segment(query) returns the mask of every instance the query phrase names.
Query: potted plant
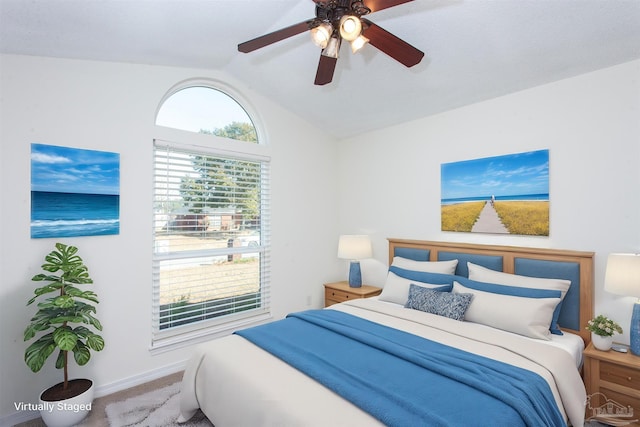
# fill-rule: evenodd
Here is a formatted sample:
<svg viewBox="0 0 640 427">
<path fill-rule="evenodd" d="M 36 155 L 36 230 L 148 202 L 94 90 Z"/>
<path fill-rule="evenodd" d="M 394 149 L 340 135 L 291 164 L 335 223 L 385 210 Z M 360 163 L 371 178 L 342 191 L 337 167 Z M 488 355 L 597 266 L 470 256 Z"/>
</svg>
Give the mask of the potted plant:
<svg viewBox="0 0 640 427">
<path fill-rule="evenodd" d="M 63 369 L 64 381 L 41 392 L 39 408 L 44 422 L 51 427 L 60 427 L 73 425 L 83 419 L 90 410 L 93 397 L 93 381 L 86 379 L 68 379 L 69 352 L 72 352 L 75 362 L 79 365 L 84 365 L 90 360 L 91 350 L 100 351 L 104 348 L 104 339 L 88 327 L 101 331 L 103 327 L 95 316 L 96 309 L 91 303 L 98 303 L 97 295 L 91 291 L 79 289 L 76 285 L 93 284 L 81 257 L 77 255 L 78 247 L 55 243 L 55 249 L 45 257 L 45 262 L 41 267 L 45 272 L 33 276 L 32 281 L 48 282 L 34 290 L 35 296 L 28 301 L 28 306 L 43 297 L 37 305 L 37 312 L 24 332 L 24 342 L 39 336 L 36 341 L 30 344 L 25 352 L 25 362 L 33 372 L 38 372 L 53 353 L 58 350 L 55 365 L 57 369 Z"/>
<path fill-rule="evenodd" d="M 614 321 L 603 315 L 599 315 L 596 317 L 588 321 L 586 328 L 587 330 L 591 331 L 592 343 L 596 349 L 606 351 L 611 348 L 613 341 L 613 335 L 616 333 L 622 333 L 623 331 L 621 327 Z"/>
</svg>

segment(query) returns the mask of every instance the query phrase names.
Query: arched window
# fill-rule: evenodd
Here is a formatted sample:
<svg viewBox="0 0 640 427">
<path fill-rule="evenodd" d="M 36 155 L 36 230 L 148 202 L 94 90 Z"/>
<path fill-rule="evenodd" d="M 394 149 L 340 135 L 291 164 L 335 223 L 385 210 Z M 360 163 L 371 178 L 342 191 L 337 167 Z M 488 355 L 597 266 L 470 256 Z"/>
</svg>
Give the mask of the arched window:
<svg viewBox="0 0 640 427">
<path fill-rule="evenodd" d="M 154 231 L 153 274 L 153 347 L 157 348 L 232 330 L 238 326 L 270 316 L 269 291 L 269 156 L 257 149 L 260 144 L 258 131 L 246 110 L 226 92 L 202 85 L 191 85 L 170 92 L 160 106 L 155 120 L 159 136 L 166 127 L 185 132 L 171 131 L 171 138 L 158 137 L 154 142 L 154 190 L 153 223 Z"/>
<path fill-rule="evenodd" d="M 225 93 L 213 88 L 201 86 L 191 86 L 180 90 L 170 95 L 162 104 L 156 118 L 156 125 L 193 132 L 214 135 L 242 141 L 258 143 L 257 133 L 252 120 L 242 106 L 235 100 Z"/>
</svg>

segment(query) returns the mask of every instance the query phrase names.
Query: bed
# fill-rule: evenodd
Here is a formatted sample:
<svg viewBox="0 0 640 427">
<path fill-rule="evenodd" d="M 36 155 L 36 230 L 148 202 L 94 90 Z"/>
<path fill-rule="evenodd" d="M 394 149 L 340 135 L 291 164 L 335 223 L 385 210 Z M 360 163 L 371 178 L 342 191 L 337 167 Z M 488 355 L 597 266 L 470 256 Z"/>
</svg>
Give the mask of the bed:
<svg viewBox="0 0 640 427">
<path fill-rule="evenodd" d="M 389 239 L 389 273 L 382 293 L 376 297 L 345 302 L 323 309 L 291 314 L 285 319 L 245 330 L 200 346 L 186 368 L 182 384 L 180 421 L 186 421 L 201 409 L 216 427 L 237 426 L 261 426 L 492 425 L 584 425 L 586 395 L 581 376 L 582 351 L 590 336 L 583 327 L 593 314 L 593 252 L 397 239 Z"/>
</svg>

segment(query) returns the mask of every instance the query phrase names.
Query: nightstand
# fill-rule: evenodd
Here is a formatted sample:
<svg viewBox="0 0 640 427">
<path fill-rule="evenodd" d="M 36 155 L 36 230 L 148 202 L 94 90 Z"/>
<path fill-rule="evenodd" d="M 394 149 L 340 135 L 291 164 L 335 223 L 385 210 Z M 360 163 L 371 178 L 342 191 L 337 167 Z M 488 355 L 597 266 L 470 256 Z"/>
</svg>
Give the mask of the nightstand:
<svg viewBox="0 0 640 427">
<path fill-rule="evenodd" d="M 333 304 L 342 302 L 353 299 L 365 298 L 378 295 L 381 293 L 382 289 L 377 287 L 367 285 L 363 285 L 360 287 L 350 287 L 347 281 L 343 281 L 339 282 L 324 284 L 325 290 L 325 308 Z"/>
<path fill-rule="evenodd" d="M 590 342 L 584 352 L 584 379 L 588 397 L 586 419 L 594 415 L 595 410 L 608 402 L 609 406 L 604 411 L 608 414 L 615 413 L 616 409 L 625 411 L 629 405 L 633 408 L 633 419 L 640 419 L 640 357 L 629 353 L 620 353 L 612 350 L 606 351 L 596 350 Z M 640 425 L 638 422 L 630 425 Z"/>
</svg>

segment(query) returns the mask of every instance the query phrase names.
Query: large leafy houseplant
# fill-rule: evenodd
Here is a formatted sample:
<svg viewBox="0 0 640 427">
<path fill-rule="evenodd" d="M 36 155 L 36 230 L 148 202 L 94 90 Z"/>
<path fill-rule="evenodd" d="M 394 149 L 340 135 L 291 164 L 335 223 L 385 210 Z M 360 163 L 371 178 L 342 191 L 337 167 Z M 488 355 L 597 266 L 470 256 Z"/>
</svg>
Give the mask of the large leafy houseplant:
<svg viewBox="0 0 640 427">
<path fill-rule="evenodd" d="M 38 282 L 49 282 L 34 290 L 35 296 L 28 301 L 27 305 L 31 305 L 39 298 L 49 294 L 54 294 L 37 303 L 38 310 L 31 322 L 24 332 L 24 341 L 30 340 L 44 332 L 36 341 L 29 345 L 25 352 L 25 362 L 34 373 L 40 371 L 48 358 L 58 349 L 55 367 L 64 370 L 64 380 L 62 384 L 62 395 L 69 394 L 68 361 L 68 353 L 72 352 L 77 365 L 84 365 L 90 360 L 91 350 L 100 351 L 104 348 L 104 339 L 88 327 L 101 331 L 103 326 L 94 316 L 96 309 L 91 303 L 98 303 L 97 295 L 92 291 L 79 289 L 76 285 L 92 284 L 93 282 L 81 257 L 77 255 L 78 247 L 55 243 L 55 249 L 45 257 L 45 262 L 41 267 L 46 272 L 35 275 L 32 280 Z"/>
</svg>

